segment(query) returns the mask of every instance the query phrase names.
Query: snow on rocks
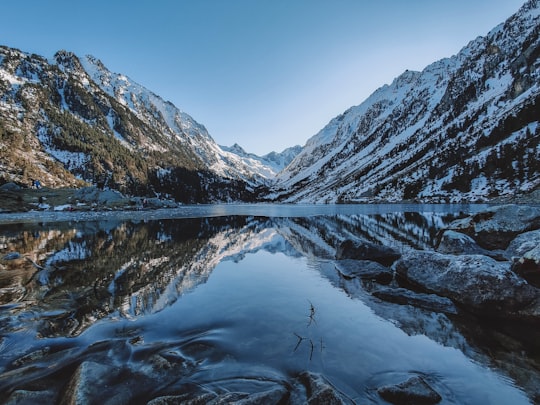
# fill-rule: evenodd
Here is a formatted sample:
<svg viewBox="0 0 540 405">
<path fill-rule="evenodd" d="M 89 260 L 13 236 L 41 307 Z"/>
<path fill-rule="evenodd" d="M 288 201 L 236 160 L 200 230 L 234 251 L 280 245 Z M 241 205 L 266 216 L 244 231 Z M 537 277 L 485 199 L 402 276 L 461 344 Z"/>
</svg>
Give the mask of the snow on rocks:
<svg viewBox="0 0 540 405">
<path fill-rule="evenodd" d="M 481 255 L 446 255 L 434 252 L 416 251 L 405 254 L 395 265 L 396 275 L 402 280 L 418 288 L 450 299 L 468 311 L 481 315 L 496 317 L 519 317 L 518 312 L 534 304 L 540 296 L 539 291 L 513 272 L 509 262 L 499 262 L 489 257 Z"/>
<path fill-rule="evenodd" d="M 514 204 L 494 207 L 488 210 L 453 222 L 449 225 L 448 229 L 463 233 L 474 239 L 481 247 L 492 250 L 495 249 L 506 249 L 511 241 L 518 235 L 522 233 L 540 228 L 540 207 L 513 205 Z"/>
</svg>

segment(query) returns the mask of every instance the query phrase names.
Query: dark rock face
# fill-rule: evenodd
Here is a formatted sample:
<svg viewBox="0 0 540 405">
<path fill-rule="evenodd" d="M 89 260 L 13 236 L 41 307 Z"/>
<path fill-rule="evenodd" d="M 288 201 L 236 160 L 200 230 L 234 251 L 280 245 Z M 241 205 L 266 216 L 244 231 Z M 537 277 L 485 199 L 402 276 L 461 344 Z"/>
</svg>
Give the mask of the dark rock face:
<svg viewBox="0 0 540 405">
<path fill-rule="evenodd" d="M 540 228 L 540 208 L 538 207 L 511 205 L 505 205 L 494 207 L 487 211 L 479 213 L 463 219 L 455 221 L 448 228 L 468 235 L 472 238 L 483 248 L 491 250 L 498 249 L 506 249 L 514 238 L 518 235 L 522 233 Z"/>
<path fill-rule="evenodd" d="M 431 252 L 415 251 L 403 256 L 395 265 L 396 273 L 400 278 L 413 285 L 425 290 L 450 299 L 474 313 L 498 317 L 510 316 L 533 304 L 538 297 L 538 290 L 511 271 L 509 262 L 498 262 L 486 256 L 476 255 L 470 255 L 454 256 Z"/>
<path fill-rule="evenodd" d="M 390 266 L 401 256 L 399 252 L 389 247 L 374 244 L 366 241 L 362 242 L 355 242 L 348 240 L 341 243 L 336 252 L 336 259 L 340 260 L 347 259 L 364 260 L 373 261 L 381 264 L 384 266 Z"/>
<path fill-rule="evenodd" d="M 395 385 L 382 387 L 378 389 L 379 395 L 385 400 L 393 404 L 401 405 L 412 404 L 424 405 L 437 404 L 443 399 L 438 393 L 425 382 L 423 378 L 416 376 L 402 383 Z"/>
<path fill-rule="evenodd" d="M 362 279 L 373 280 L 383 284 L 387 284 L 391 282 L 393 278 L 393 271 L 389 268 L 377 262 L 365 260 L 344 259 L 336 262 L 336 268 L 343 277 L 348 278 L 353 278 L 357 277 Z"/>
</svg>

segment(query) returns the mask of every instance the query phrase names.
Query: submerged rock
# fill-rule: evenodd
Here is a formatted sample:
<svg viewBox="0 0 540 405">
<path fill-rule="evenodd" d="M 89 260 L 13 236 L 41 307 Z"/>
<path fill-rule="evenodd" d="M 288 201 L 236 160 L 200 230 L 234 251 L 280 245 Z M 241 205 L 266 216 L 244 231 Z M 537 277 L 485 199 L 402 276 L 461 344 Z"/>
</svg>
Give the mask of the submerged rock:
<svg viewBox="0 0 540 405">
<path fill-rule="evenodd" d="M 383 284 L 387 284 L 391 282 L 393 278 L 393 271 L 389 268 L 377 262 L 365 260 L 360 260 L 346 259 L 344 260 L 340 260 L 336 262 L 335 266 L 339 273 L 346 278 L 353 278 L 357 277 L 363 279 L 374 280 Z"/>
<path fill-rule="evenodd" d="M 11 394 L 4 404 L 5 405 L 27 405 L 44 404 L 48 404 L 55 403 L 56 399 L 56 393 L 51 390 L 17 390 Z"/>
<path fill-rule="evenodd" d="M 378 391 L 379 395 L 385 400 L 393 404 L 400 405 L 416 404 L 420 405 L 423 404 L 427 405 L 439 403 L 442 399 L 442 398 L 430 385 L 426 383 L 424 379 L 418 376 L 415 376 L 406 381 L 396 385 L 386 386 L 379 388 Z"/>
<path fill-rule="evenodd" d="M 450 299 L 433 294 L 419 293 L 403 288 L 380 287 L 373 291 L 372 290 L 372 295 L 384 301 L 402 305 L 410 305 L 419 308 L 425 309 L 430 311 L 448 314 L 457 314 L 458 310 L 454 304 Z"/>
<path fill-rule="evenodd" d="M 310 372 L 302 372 L 298 378 L 305 387 L 307 392 L 307 400 L 305 403 L 312 405 L 339 405 L 352 403 L 352 401 L 339 392 L 321 375 Z"/>
<path fill-rule="evenodd" d="M 460 232 L 468 235 L 474 239 L 480 247 L 491 250 L 500 249 L 506 249 L 511 241 L 519 234 L 540 228 L 540 207 L 509 205 L 504 205 L 491 208 L 484 212 L 478 213 L 466 218 L 454 221 L 448 227 L 448 229 Z"/>
<path fill-rule="evenodd" d="M 91 361 L 84 361 L 79 365 L 66 387 L 62 397 L 61 405 L 76 404 L 91 404 L 95 403 L 108 404 L 119 404 L 132 402 L 145 388 L 145 383 L 127 369 L 119 368 Z"/>
<path fill-rule="evenodd" d="M 389 247 L 381 245 L 377 245 L 367 241 L 355 242 L 351 240 L 346 240 L 340 244 L 336 252 L 336 259 L 340 260 L 347 259 L 364 260 L 377 262 L 385 266 L 391 266 L 401 255 L 399 252 Z"/>
<path fill-rule="evenodd" d="M 509 317 L 534 304 L 539 295 L 539 291 L 513 272 L 509 262 L 499 262 L 489 257 L 480 255 L 465 255 L 457 256 L 421 251 L 416 251 L 405 254 L 395 265 L 396 273 L 399 278 L 426 291 L 448 298 L 472 312 L 497 317 Z"/>
</svg>

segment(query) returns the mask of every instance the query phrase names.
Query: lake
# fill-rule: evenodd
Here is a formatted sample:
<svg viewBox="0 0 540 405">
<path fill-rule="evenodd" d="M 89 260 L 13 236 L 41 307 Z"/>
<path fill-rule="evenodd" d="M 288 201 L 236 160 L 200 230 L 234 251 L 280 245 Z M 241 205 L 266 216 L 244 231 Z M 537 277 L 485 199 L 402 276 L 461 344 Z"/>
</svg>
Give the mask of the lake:
<svg viewBox="0 0 540 405">
<path fill-rule="evenodd" d="M 467 314 L 452 315 L 383 301 L 370 294 L 370 282 L 343 276 L 335 268 L 335 250 L 343 240 L 365 239 L 403 251 L 410 249 L 434 250 L 438 231 L 455 218 L 486 208 L 480 205 L 354 205 L 318 206 L 256 205 L 186 206 L 170 211 L 138 211 L 123 213 L 49 213 L 0 216 L 0 340 L 0 400 L 15 402 L 19 398 L 59 403 L 66 392 L 76 387 L 81 398 L 107 399 L 111 403 L 146 403 L 154 398 L 191 392 L 229 393 L 234 392 L 256 393 L 281 387 L 291 402 L 303 397 L 297 376 L 306 370 L 322 376 L 333 388 L 357 403 L 386 404 L 376 391 L 379 386 L 398 383 L 413 375 L 421 376 L 442 396 L 444 404 L 533 404 L 540 379 L 538 345 L 509 332 L 507 326 L 483 322 Z"/>
</svg>

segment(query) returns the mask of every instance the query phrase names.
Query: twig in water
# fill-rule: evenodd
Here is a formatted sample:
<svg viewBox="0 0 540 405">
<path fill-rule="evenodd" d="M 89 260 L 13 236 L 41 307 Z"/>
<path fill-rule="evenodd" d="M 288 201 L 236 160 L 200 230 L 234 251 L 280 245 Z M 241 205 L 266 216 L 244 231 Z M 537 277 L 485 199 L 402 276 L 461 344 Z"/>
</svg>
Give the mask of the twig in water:
<svg viewBox="0 0 540 405">
<path fill-rule="evenodd" d="M 316 312 L 315 308 L 311 302 L 311 301 L 308 300 L 308 301 L 310 304 L 310 312 L 308 326 L 312 325 L 310 324 L 312 323 L 316 323 L 315 316 L 315 312 Z"/>
<path fill-rule="evenodd" d="M 293 351 L 293 352 L 297 352 L 296 351 L 300 345 L 302 341 L 306 339 L 306 338 L 301 336 L 294 332 L 293 331 L 294 335 L 298 338 L 298 341 Z"/>
</svg>

